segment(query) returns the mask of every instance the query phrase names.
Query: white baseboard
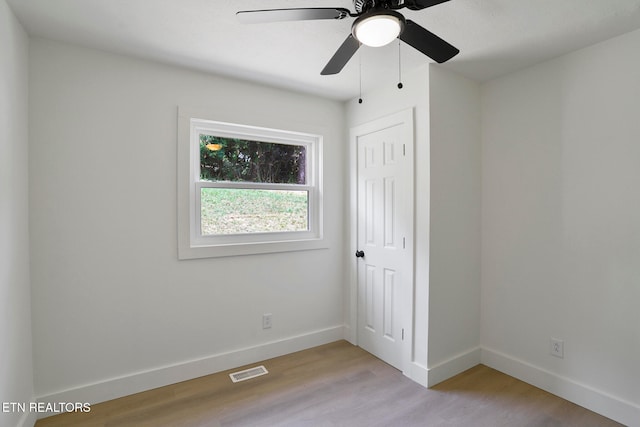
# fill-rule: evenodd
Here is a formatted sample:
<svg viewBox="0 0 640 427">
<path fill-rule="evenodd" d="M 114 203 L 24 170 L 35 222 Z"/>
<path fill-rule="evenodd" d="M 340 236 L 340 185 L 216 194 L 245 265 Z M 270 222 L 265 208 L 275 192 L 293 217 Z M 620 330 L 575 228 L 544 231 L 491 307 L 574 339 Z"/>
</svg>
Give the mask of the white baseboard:
<svg viewBox="0 0 640 427">
<path fill-rule="evenodd" d="M 427 369 L 427 386 L 431 387 L 437 384 L 477 365 L 481 362 L 481 351 L 480 347 L 476 347 L 465 352 L 459 354 L 430 368 Z"/>
<path fill-rule="evenodd" d="M 588 386 L 517 359 L 505 354 L 486 348 L 482 348 L 480 360 L 483 364 L 549 392 L 590 410 L 621 423 L 630 427 L 640 427 L 640 406 L 616 397 Z"/>
<path fill-rule="evenodd" d="M 344 325 L 344 335 L 343 339 L 347 341 L 353 345 L 357 346 L 357 337 L 355 331 L 349 326 L 351 325 Z"/>
<path fill-rule="evenodd" d="M 17 427 L 33 427 L 35 424 L 37 420 L 37 414 L 36 412 L 26 411 L 21 418 L 17 425 Z M 31 402 L 35 402 L 36 400 L 34 397 L 31 401 Z"/>
<path fill-rule="evenodd" d="M 255 346 L 214 355 L 204 358 L 153 369 L 78 387 L 38 397 L 37 401 L 46 403 L 65 402 L 85 402 L 94 404 L 172 384 L 276 357 L 344 339 L 345 333 L 343 325 L 334 327 Z M 55 415 L 40 413 L 39 418 Z"/>
<path fill-rule="evenodd" d="M 415 362 L 411 362 L 408 369 L 403 372 L 403 374 L 415 382 L 421 385 L 426 388 L 428 385 L 428 371 L 426 367 L 420 364 Z"/>
</svg>

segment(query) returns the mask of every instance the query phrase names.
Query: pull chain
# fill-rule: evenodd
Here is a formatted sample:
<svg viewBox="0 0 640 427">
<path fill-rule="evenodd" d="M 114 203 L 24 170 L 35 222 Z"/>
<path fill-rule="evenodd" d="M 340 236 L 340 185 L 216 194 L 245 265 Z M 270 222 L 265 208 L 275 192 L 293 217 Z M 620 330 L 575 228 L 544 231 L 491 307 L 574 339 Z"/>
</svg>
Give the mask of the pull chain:
<svg viewBox="0 0 640 427">
<path fill-rule="evenodd" d="M 361 104 L 363 103 L 362 94 L 362 55 L 360 51 L 359 56 L 359 96 L 358 103 Z"/>
<path fill-rule="evenodd" d="M 402 79 L 401 59 L 401 42 L 399 38 L 398 39 L 398 58 L 399 82 L 397 86 L 399 90 L 403 88 Z"/>
</svg>

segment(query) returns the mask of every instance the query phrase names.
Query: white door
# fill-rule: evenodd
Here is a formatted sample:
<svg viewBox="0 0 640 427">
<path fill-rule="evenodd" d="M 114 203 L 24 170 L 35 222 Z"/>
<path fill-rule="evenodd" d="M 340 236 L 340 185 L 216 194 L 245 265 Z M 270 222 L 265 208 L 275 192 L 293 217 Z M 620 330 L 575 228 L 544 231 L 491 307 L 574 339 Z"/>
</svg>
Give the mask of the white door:
<svg viewBox="0 0 640 427">
<path fill-rule="evenodd" d="M 412 339 L 413 297 L 413 134 L 412 110 L 372 122 L 354 130 L 357 155 L 357 249 L 356 257 L 357 267 L 357 341 L 359 346 L 400 370 L 405 370 L 410 359 Z"/>
</svg>

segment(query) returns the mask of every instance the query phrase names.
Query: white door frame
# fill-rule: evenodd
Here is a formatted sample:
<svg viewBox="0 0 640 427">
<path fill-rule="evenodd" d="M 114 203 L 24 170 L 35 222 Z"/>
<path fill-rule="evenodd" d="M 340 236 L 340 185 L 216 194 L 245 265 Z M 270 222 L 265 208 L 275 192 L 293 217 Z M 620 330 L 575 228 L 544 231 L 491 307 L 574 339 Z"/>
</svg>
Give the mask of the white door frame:
<svg viewBox="0 0 640 427">
<path fill-rule="evenodd" d="M 368 122 L 350 129 L 349 145 L 350 157 L 350 236 L 349 255 L 351 259 L 350 264 L 349 313 L 349 326 L 346 333 L 346 339 L 354 345 L 358 345 L 358 265 L 355 253 L 358 248 L 358 199 L 358 152 L 357 147 L 358 137 L 384 129 L 406 123 L 411 135 L 405 143 L 405 154 L 410 160 L 410 186 L 407 190 L 411 200 L 409 209 L 410 225 L 411 232 L 406 236 L 406 245 L 407 253 L 411 258 L 412 269 L 406 273 L 406 281 L 411 290 L 406 313 L 406 324 L 403 345 L 403 373 L 409 376 L 413 355 L 414 334 L 413 334 L 415 282 L 414 278 L 415 264 L 415 247 L 414 243 L 415 227 L 415 202 L 414 183 L 415 179 L 414 166 L 414 155 L 415 135 L 413 118 L 414 112 L 412 107 Z"/>
</svg>

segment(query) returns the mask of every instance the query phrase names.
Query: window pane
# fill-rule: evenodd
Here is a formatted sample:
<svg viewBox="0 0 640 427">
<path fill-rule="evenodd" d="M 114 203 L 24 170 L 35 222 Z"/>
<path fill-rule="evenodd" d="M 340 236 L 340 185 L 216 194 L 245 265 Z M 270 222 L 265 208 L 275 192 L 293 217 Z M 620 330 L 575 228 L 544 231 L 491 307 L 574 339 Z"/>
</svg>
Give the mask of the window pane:
<svg viewBox="0 0 640 427">
<path fill-rule="evenodd" d="M 241 189 L 201 188 L 201 227 L 202 235 L 223 235 L 268 232 L 308 231 L 308 191 L 297 191 Z"/>
<path fill-rule="evenodd" d="M 200 134 L 200 179 L 206 181 L 260 182 L 269 183 L 306 184 L 306 146 L 243 140 Z"/>
</svg>

